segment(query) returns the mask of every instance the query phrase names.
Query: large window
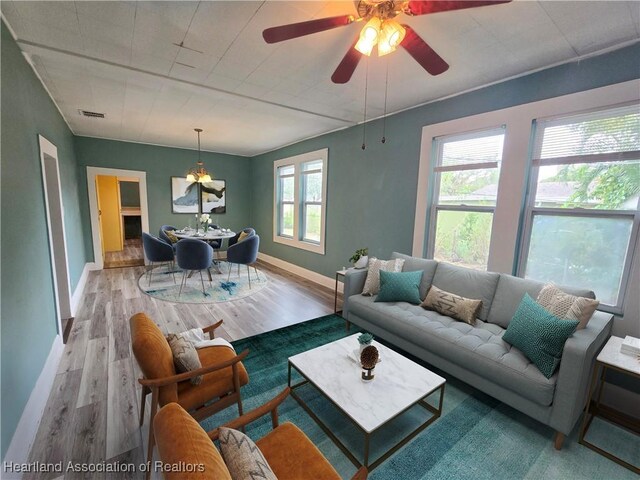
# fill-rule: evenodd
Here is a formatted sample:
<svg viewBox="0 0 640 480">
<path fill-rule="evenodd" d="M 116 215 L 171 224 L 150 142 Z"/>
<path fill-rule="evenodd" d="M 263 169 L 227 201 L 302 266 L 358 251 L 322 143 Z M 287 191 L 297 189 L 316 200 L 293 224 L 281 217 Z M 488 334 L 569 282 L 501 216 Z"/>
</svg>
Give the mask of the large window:
<svg viewBox="0 0 640 480">
<path fill-rule="evenodd" d="M 638 226 L 640 189 L 640 117 L 638 105 L 631 105 L 566 117 L 536 121 L 535 137 L 522 258 L 519 272 L 528 278 L 565 285 L 592 288 L 599 300 L 613 312 L 621 309 L 626 279 L 629 274 L 632 249 Z"/>
<path fill-rule="evenodd" d="M 498 190 L 498 182 L 504 139 L 504 127 L 436 138 L 434 142 L 436 157 L 436 164 L 434 168 L 434 189 L 429 249 L 429 255 L 438 260 L 457 264 L 472 268 L 486 270 L 487 266 L 492 225 Z"/>
<path fill-rule="evenodd" d="M 326 187 L 326 175 L 328 150 L 325 149 L 293 157 L 276 161 L 274 167 L 275 186 L 274 191 L 274 241 L 318 253 L 324 254 Z"/>
</svg>

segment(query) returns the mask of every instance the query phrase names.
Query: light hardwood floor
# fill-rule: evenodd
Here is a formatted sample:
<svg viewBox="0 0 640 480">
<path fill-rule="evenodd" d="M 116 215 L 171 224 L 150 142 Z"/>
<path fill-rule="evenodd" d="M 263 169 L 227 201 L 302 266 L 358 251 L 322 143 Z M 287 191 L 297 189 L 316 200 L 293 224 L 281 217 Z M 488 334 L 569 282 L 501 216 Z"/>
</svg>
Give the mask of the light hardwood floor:
<svg viewBox="0 0 640 480">
<path fill-rule="evenodd" d="M 107 252 L 105 255 L 104 264 L 104 268 L 116 268 L 132 266 L 139 266 L 144 265 L 144 256 L 141 237 L 136 239 L 128 239 L 124 241 L 124 247 L 122 251 L 116 252 Z"/>
<path fill-rule="evenodd" d="M 140 388 L 137 382 L 140 372 L 131 351 L 128 319 L 135 313 L 142 311 L 154 319 L 165 333 L 178 332 L 199 326 L 206 326 L 224 318 L 224 325 L 216 334 L 231 341 L 300 322 L 333 312 L 333 291 L 261 262 L 257 268 L 269 276 L 269 285 L 255 294 L 235 301 L 205 305 L 177 304 L 153 299 L 138 290 L 137 279 L 144 271 L 144 266 L 104 270 L 91 273 L 49 397 L 37 436 L 29 457 L 30 462 L 54 463 L 59 462 L 89 463 L 102 462 L 143 463 L 148 423 L 148 407 L 144 427 L 139 427 Z M 109 478 L 118 479 L 143 478 L 143 474 L 121 473 L 78 473 L 25 475 L 25 478 Z"/>
</svg>

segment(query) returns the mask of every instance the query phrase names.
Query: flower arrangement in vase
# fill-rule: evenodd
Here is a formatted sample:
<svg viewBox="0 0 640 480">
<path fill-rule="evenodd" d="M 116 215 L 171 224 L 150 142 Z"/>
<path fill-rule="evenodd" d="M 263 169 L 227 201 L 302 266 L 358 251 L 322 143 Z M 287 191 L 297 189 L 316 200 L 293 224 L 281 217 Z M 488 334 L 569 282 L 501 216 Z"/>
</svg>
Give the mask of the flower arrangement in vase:
<svg viewBox="0 0 640 480">
<path fill-rule="evenodd" d="M 209 228 L 212 223 L 212 218 L 211 220 L 210 215 L 205 213 L 200 216 L 200 220 L 199 220 L 203 228 L 204 233 L 207 233 Z"/>
</svg>

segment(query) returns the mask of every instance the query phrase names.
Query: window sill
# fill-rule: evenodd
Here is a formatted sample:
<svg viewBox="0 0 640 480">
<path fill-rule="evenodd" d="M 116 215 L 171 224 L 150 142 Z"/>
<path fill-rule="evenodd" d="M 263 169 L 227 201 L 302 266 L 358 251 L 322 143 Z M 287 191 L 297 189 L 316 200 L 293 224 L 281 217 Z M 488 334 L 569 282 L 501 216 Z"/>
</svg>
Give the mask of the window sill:
<svg viewBox="0 0 640 480">
<path fill-rule="evenodd" d="M 273 240 L 274 242 L 314 253 L 324 255 L 325 253 L 324 243 L 317 244 L 286 237 L 274 235 Z"/>
</svg>

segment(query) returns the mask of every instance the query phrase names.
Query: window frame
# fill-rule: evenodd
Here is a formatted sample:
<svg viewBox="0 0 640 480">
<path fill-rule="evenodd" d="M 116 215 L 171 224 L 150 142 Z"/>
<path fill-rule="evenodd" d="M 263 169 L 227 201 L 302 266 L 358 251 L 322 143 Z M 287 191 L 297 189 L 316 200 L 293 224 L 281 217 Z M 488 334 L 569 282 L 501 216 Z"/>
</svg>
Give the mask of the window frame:
<svg viewBox="0 0 640 480">
<path fill-rule="evenodd" d="M 274 161 L 273 242 L 324 255 L 325 253 L 326 221 L 328 162 L 328 148 L 318 150 Z M 307 205 L 320 205 L 321 209 L 320 224 L 320 241 L 305 239 L 306 219 L 305 214 Z M 305 196 L 305 175 L 322 172 L 322 202 L 307 202 Z M 285 203 L 289 204 L 293 203 L 294 207 L 293 237 L 280 234 L 281 207 Z M 294 202 L 282 202 L 281 195 L 280 179 L 290 177 L 294 177 Z M 322 161 L 322 168 L 305 171 L 303 168 L 306 163 Z M 295 169 L 292 175 L 279 176 L 279 168 L 291 166 Z"/>
<path fill-rule="evenodd" d="M 612 110 L 632 104 L 627 102 L 622 104 L 610 105 L 595 109 L 584 111 L 560 114 L 535 120 L 531 130 L 533 146 L 529 165 L 523 226 L 519 244 L 519 252 L 517 256 L 517 276 L 525 278 L 532 235 L 534 218 L 538 215 L 595 218 L 623 218 L 633 220 L 620 282 L 620 286 L 616 305 L 600 303 L 598 310 L 620 315 L 624 310 L 624 303 L 633 265 L 634 252 L 640 226 L 640 196 L 635 210 L 627 209 L 609 210 L 590 208 L 572 207 L 568 208 L 535 206 L 540 167 L 558 165 L 570 165 L 590 163 L 613 163 L 640 159 L 640 151 L 631 151 L 569 156 L 540 159 L 543 142 L 543 135 L 539 135 L 540 122 L 549 122 L 549 126 L 554 126 L 554 123 L 568 125 L 575 122 L 570 122 L 571 118 Z"/>
<path fill-rule="evenodd" d="M 506 125 L 500 124 L 467 131 L 432 137 L 432 147 L 435 160 L 431 170 L 431 182 L 432 187 L 428 219 L 426 258 L 434 259 L 437 227 L 437 217 L 439 212 L 445 211 L 492 213 L 492 220 L 491 231 L 493 235 L 493 225 L 495 218 L 500 179 L 501 163 L 504 157 L 504 143 L 506 139 Z M 496 194 L 496 204 L 490 205 L 440 204 L 441 173 L 456 171 L 468 171 L 485 169 L 496 168 L 498 173 L 498 190 Z M 495 161 L 472 164 L 442 166 L 442 160 L 443 145 L 446 143 L 446 139 L 459 141 L 462 140 L 488 136 L 501 131 L 504 136 L 503 143 L 503 155 L 500 162 Z M 487 263 L 483 271 L 488 271 L 489 259 L 488 254 Z"/>
</svg>

